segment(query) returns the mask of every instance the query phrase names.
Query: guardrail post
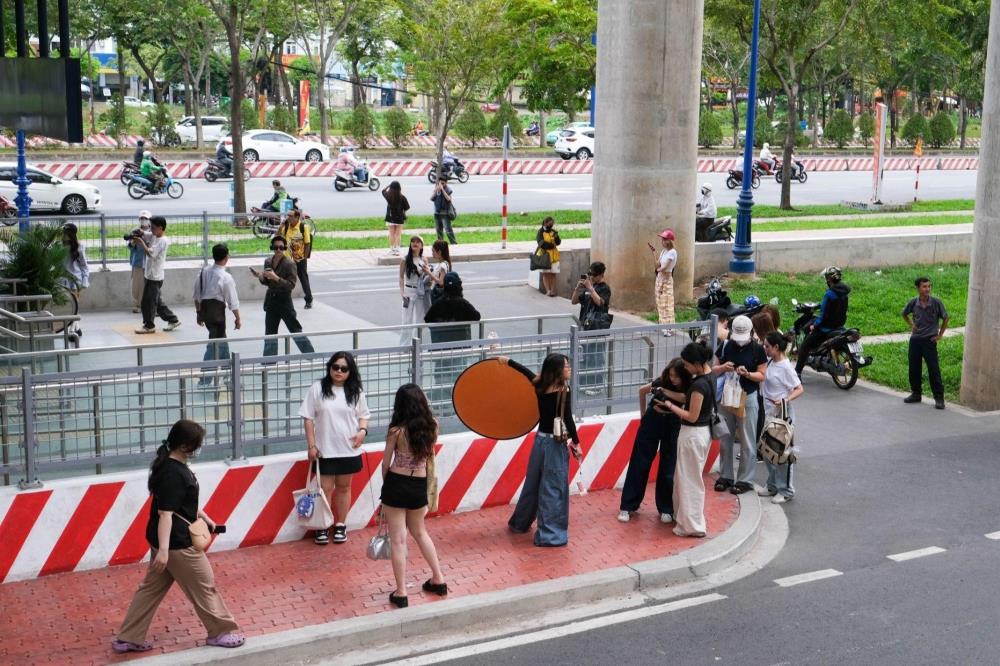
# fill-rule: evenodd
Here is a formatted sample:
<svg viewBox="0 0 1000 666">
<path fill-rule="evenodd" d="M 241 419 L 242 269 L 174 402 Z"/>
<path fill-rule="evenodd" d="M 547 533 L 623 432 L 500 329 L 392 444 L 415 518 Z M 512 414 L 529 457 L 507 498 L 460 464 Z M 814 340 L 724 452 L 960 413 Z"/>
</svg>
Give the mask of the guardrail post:
<svg viewBox="0 0 1000 666">
<path fill-rule="evenodd" d="M 580 348 L 578 334 L 579 328 L 576 324 L 570 326 L 570 334 L 569 355 L 571 367 L 571 373 L 570 390 L 573 397 L 574 401 L 578 400 L 579 379 L 578 375 L 580 363 L 578 358 L 580 353 Z M 582 412 L 578 406 L 574 408 L 582 417 Z"/>
<path fill-rule="evenodd" d="M 411 381 L 415 384 L 420 385 L 422 380 L 421 355 L 419 338 L 413 337 L 411 341 Z"/>
<path fill-rule="evenodd" d="M 610 415 L 612 412 L 611 400 L 613 399 L 614 381 L 614 360 L 615 356 L 614 349 L 614 339 L 610 335 L 608 340 L 605 344 L 607 345 L 607 380 L 608 384 L 606 394 L 608 400 L 608 404 L 606 408 L 606 414 Z"/>
<path fill-rule="evenodd" d="M 710 317 L 710 344 L 709 348 L 714 351 L 717 347 L 718 339 L 717 332 L 718 334 L 718 315 L 712 314 Z"/>
<path fill-rule="evenodd" d="M 243 423 L 241 393 L 241 375 L 240 354 L 233 352 L 230 358 L 230 393 L 231 397 L 230 416 L 230 422 L 232 442 L 232 455 L 226 462 L 230 465 L 247 463 L 243 447 L 242 428 Z"/>
<path fill-rule="evenodd" d="M 22 490 L 42 487 L 41 483 L 37 477 L 36 446 L 32 373 L 30 368 L 22 368 L 22 395 L 21 399 L 23 423 L 24 469 L 25 477 L 19 482 L 18 487 Z"/>
<path fill-rule="evenodd" d="M 203 253 L 202 251 L 203 265 L 207 265 L 209 258 L 209 223 L 207 211 L 203 211 L 202 216 L 203 228 L 202 233 Z"/>
<path fill-rule="evenodd" d="M 99 233 L 100 231 L 100 248 L 101 262 L 102 266 L 101 271 L 104 272 L 110 271 L 107 265 L 108 261 L 107 246 L 107 231 L 105 214 L 101 213 L 99 216 L 100 222 Z"/>
<path fill-rule="evenodd" d="M 101 421 L 100 400 L 101 396 L 99 383 L 95 383 L 92 388 L 92 410 L 94 441 L 94 453 L 96 458 L 100 460 L 103 448 L 102 437 Z M 102 465 L 99 461 L 95 466 L 95 473 L 99 475 L 103 470 Z"/>
</svg>

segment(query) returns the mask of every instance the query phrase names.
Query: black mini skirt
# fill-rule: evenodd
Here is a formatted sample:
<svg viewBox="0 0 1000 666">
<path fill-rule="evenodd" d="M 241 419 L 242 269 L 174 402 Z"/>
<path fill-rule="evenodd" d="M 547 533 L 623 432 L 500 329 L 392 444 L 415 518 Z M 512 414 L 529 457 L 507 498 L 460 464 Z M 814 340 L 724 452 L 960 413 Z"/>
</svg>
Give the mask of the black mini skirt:
<svg viewBox="0 0 1000 666">
<path fill-rule="evenodd" d="M 382 503 L 388 507 L 412 510 L 416 510 L 427 506 L 428 502 L 426 477 L 407 476 L 389 471 L 385 478 L 381 494 Z"/>
</svg>

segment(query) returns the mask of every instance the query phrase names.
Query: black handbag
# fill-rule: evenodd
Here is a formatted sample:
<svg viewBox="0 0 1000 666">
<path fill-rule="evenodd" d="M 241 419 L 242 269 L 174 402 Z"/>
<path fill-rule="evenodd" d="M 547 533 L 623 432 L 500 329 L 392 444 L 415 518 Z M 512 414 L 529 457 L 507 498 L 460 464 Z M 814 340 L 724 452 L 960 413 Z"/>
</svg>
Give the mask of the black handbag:
<svg viewBox="0 0 1000 666">
<path fill-rule="evenodd" d="M 548 252 L 539 246 L 530 257 L 530 270 L 550 270 L 552 266 L 551 258 Z"/>
</svg>

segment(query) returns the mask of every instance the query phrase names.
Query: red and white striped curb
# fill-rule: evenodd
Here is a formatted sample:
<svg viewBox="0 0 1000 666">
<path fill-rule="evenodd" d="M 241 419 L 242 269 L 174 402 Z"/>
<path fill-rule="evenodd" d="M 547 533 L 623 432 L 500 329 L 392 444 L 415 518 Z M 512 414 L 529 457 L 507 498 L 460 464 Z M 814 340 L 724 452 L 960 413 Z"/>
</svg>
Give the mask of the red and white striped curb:
<svg viewBox="0 0 1000 666">
<path fill-rule="evenodd" d="M 82 180 L 109 180 L 118 179 L 120 175 L 122 167 L 120 162 L 104 162 L 100 163 L 82 163 L 77 165 L 76 178 Z"/>
<path fill-rule="evenodd" d="M 939 159 L 937 168 L 941 170 L 978 170 L 979 158 L 959 157 L 961 158 L 943 158 Z"/>
<path fill-rule="evenodd" d="M 594 162 L 593 160 L 568 160 L 570 161 L 565 161 L 561 173 L 566 174 L 589 174 L 593 172 Z"/>
<path fill-rule="evenodd" d="M 149 555 L 144 533 L 150 507 L 146 471 L 60 480 L 34 492 L 0 488 L 0 583 L 26 579 L 57 573 L 139 562 Z M 229 466 L 224 463 L 195 464 L 204 511 L 218 523 L 227 525 L 227 533 L 216 537 L 210 548 L 217 551 L 302 539 L 305 534 L 294 513 L 292 491 L 304 487 L 308 464 L 299 453 L 249 459 L 246 465 Z M 535 434 L 516 439 L 498 441 L 464 433 L 441 437 L 436 463 L 440 498 L 438 514 L 511 504 L 519 494 Z M 578 427 L 583 453 L 583 477 L 589 491 L 621 487 L 639 422 L 634 413 L 589 419 Z M 346 521 L 350 530 L 372 523 L 382 487 L 381 465 L 384 449 L 377 444 L 364 448 L 365 466 L 352 480 L 352 504 Z M 718 461 L 718 445 L 714 442 L 704 471 L 710 471 Z M 579 465 L 571 458 L 569 474 L 573 480 Z"/>
<path fill-rule="evenodd" d="M 521 160 L 520 174 L 524 175 L 545 174 L 560 174 L 562 171 L 562 166 L 563 160 L 540 159 L 538 160 Z"/>
<path fill-rule="evenodd" d="M 291 177 L 295 175 L 296 162 L 255 162 L 252 166 L 252 173 L 254 177 L 270 178 Z"/>
<path fill-rule="evenodd" d="M 334 174 L 334 162 L 309 162 L 295 165 L 294 175 L 297 177 L 332 177 Z"/>
<path fill-rule="evenodd" d="M 197 179 L 203 179 L 208 166 L 206 162 L 190 162 L 188 170 L 188 178 Z M 249 171 L 253 176 L 253 170 Z"/>
<path fill-rule="evenodd" d="M 68 180 L 75 179 L 78 169 L 78 165 L 71 163 L 37 163 L 34 166 L 62 179 Z"/>
</svg>

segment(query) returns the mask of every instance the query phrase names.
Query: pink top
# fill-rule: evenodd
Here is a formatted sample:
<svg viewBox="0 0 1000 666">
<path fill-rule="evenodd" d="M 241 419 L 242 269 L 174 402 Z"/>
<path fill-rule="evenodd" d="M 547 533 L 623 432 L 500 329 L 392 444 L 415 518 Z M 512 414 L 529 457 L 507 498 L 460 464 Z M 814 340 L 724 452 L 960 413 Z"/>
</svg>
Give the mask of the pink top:
<svg viewBox="0 0 1000 666">
<path fill-rule="evenodd" d="M 395 448 L 391 467 L 396 467 L 413 471 L 422 470 L 426 470 L 426 458 L 419 458 L 412 452 L 408 450 L 404 450 L 400 445 L 402 442 L 407 441 L 407 436 L 404 428 L 397 428 L 398 440 Z"/>
</svg>

